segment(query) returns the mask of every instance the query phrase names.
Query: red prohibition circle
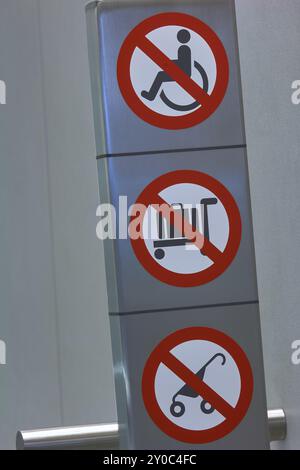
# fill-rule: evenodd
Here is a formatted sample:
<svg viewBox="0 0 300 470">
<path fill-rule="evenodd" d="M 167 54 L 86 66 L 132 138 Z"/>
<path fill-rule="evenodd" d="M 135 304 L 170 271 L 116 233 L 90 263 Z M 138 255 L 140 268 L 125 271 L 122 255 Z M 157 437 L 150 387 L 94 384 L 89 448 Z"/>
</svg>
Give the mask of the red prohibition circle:
<svg viewBox="0 0 300 470">
<path fill-rule="evenodd" d="M 177 331 L 166 338 L 158 345 L 150 355 L 144 369 L 142 380 L 142 394 L 144 403 L 147 411 L 150 417 L 157 426 L 166 434 L 170 437 L 179 441 L 192 444 L 203 444 L 218 440 L 230 433 L 239 425 L 245 416 L 251 403 L 253 394 L 254 384 L 252 369 L 249 361 L 243 349 L 231 338 L 225 334 L 214 329 L 202 327 L 193 327 Z M 163 363 L 165 358 L 176 346 L 191 340 L 200 340 L 213 342 L 223 348 L 231 355 L 237 366 L 240 374 L 241 384 L 240 396 L 231 416 L 226 419 L 221 423 L 209 429 L 203 430 L 191 430 L 181 427 L 174 423 L 164 414 L 159 405 L 156 397 L 155 388 L 155 380 L 158 368 Z"/>
<path fill-rule="evenodd" d="M 185 183 L 199 185 L 208 189 L 221 201 L 227 213 L 229 224 L 229 236 L 228 241 L 222 256 L 208 268 L 197 273 L 187 274 L 176 273 L 169 270 L 160 265 L 151 255 L 146 246 L 144 239 L 140 237 L 136 239 L 131 238 L 132 247 L 136 256 L 145 269 L 153 276 L 160 281 L 173 286 L 180 287 L 194 287 L 208 283 L 212 281 L 222 274 L 227 269 L 234 259 L 238 251 L 240 245 L 242 233 L 242 225 L 240 213 L 237 205 L 231 193 L 219 181 L 204 173 L 192 170 L 178 170 L 161 176 L 148 185 L 141 194 L 135 204 L 148 207 L 152 204 L 154 195 L 158 195 L 165 189 L 173 185 Z"/>
<path fill-rule="evenodd" d="M 225 49 L 221 41 L 214 31 L 206 24 L 197 18 L 187 14 L 179 13 L 163 13 L 148 18 L 135 27 L 129 34 L 122 45 L 119 55 L 117 67 L 117 75 L 120 89 L 124 99 L 133 112 L 143 120 L 154 126 L 165 129 L 176 130 L 190 128 L 202 122 L 214 113 L 223 100 L 227 90 L 229 79 L 229 63 Z M 161 27 L 170 25 L 189 28 L 202 37 L 210 47 L 215 58 L 217 70 L 216 83 L 214 88 L 203 106 L 191 113 L 183 116 L 166 116 L 158 113 L 148 108 L 138 96 L 135 91 L 132 84 L 130 74 L 130 68 L 132 56 L 135 50 L 150 32 Z"/>
</svg>

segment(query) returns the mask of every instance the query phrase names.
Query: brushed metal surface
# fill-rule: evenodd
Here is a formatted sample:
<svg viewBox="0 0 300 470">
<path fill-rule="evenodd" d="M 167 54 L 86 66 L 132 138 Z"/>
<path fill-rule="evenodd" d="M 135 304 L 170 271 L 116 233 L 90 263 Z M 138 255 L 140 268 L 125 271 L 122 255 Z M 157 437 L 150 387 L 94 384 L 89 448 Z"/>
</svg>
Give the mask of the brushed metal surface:
<svg viewBox="0 0 300 470">
<path fill-rule="evenodd" d="M 90 49 L 92 83 L 97 149 L 98 155 L 109 154 L 118 154 L 158 150 L 183 149 L 188 146 L 197 147 L 236 145 L 245 144 L 245 138 L 238 57 L 236 53 L 236 27 L 234 13 L 234 0 L 166 1 L 111 1 L 93 2 L 88 8 L 88 26 Z M 229 85 L 225 98 L 214 114 L 204 122 L 189 129 L 174 131 L 163 129 L 150 125 L 142 120 L 131 110 L 122 97 L 118 84 L 116 71 L 119 52 L 122 45 L 129 32 L 138 24 L 146 18 L 165 11 L 185 13 L 200 18 L 216 32 L 225 47 L 228 56 L 230 68 L 230 78 Z"/>
<path fill-rule="evenodd" d="M 93 448 L 99 450 L 113 450 L 119 448 L 119 427 L 117 423 L 105 425 L 93 425 L 72 427 L 35 430 L 27 431 L 18 431 L 16 441 L 16 450 L 58 450 L 62 449 L 73 450 L 80 450 Z M 286 437 L 287 424 L 284 410 L 280 409 L 268 410 L 268 421 L 271 441 L 283 441 Z"/>
</svg>

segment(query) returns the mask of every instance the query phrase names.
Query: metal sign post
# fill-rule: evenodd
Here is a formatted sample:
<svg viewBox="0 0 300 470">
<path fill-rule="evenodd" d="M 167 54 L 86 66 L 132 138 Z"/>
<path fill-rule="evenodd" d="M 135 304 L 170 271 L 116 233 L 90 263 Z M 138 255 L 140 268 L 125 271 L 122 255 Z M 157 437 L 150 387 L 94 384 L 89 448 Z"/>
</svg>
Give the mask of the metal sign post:
<svg viewBox="0 0 300 470">
<path fill-rule="evenodd" d="M 125 196 L 129 207 L 142 207 L 139 214 L 130 212 L 127 221 L 128 235 L 105 241 L 105 251 L 121 449 L 269 449 L 269 441 L 254 248 L 236 28 L 234 0 L 146 1 L 112 1 L 92 2 L 87 8 L 88 31 L 101 203 L 111 203 L 118 211 L 120 197 Z M 138 226 L 140 237 L 133 236 Z M 123 223 L 118 217 L 117 228 Z"/>
</svg>

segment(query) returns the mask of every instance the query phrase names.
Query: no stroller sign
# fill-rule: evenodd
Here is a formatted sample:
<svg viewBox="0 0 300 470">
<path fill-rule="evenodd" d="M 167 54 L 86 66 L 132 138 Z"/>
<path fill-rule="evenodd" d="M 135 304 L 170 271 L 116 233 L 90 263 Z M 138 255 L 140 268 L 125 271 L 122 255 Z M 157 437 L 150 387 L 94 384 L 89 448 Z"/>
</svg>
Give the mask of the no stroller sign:
<svg viewBox="0 0 300 470">
<path fill-rule="evenodd" d="M 201 327 L 193 327 L 177 331 L 161 341 L 150 355 L 144 369 L 142 384 L 142 393 L 145 406 L 150 417 L 159 428 L 169 436 L 179 441 L 195 444 L 201 444 L 218 440 L 233 431 L 241 422 L 245 416 L 251 403 L 253 391 L 253 376 L 250 363 L 244 351 L 233 339 L 221 332 L 214 329 Z"/>
</svg>

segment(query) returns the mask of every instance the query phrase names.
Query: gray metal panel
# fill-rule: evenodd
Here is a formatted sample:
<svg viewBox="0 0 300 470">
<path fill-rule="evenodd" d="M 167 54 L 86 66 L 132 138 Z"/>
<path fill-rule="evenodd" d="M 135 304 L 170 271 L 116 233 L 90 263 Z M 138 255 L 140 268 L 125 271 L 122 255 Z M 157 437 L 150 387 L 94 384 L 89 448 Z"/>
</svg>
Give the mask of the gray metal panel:
<svg viewBox="0 0 300 470">
<path fill-rule="evenodd" d="M 95 49 L 92 48 L 92 85 L 97 99 L 94 104 L 98 152 L 104 156 L 99 163 L 99 179 L 104 198 L 118 207 L 118 196 L 128 196 L 128 205 L 135 203 L 142 190 L 156 178 L 173 170 L 185 169 L 198 170 L 214 177 L 226 186 L 236 201 L 242 217 L 243 233 L 241 245 L 236 257 L 225 273 L 209 284 L 194 288 L 175 288 L 154 279 L 138 262 L 128 240 L 117 240 L 106 249 L 107 262 L 115 265 L 114 270 L 108 269 L 110 306 L 116 306 L 117 310 L 111 318 L 118 410 L 121 427 L 121 447 L 126 448 L 192 448 L 168 438 L 153 424 L 146 413 L 141 397 L 141 377 L 147 358 L 156 344 L 173 331 L 190 326 L 211 326 L 228 333 L 239 343 L 249 356 L 254 371 L 255 387 L 253 401 L 246 417 L 236 430 L 226 437 L 202 448 L 246 448 L 253 449 L 268 448 L 267 415 L 266 410 L 254 252 L 241 98 L 235 25 L 234 2 L 230 0 L 189 2 L 182 7 L 181 2 L 169 1 L 152 4 L 152 2 L 102 2 L 99 6 L 99 24 L 100 66 L 95 63 Z M 146 124 L 134 115 L 121 96 L 116 77 L 116 65 L 120 48 L 129 32 L 144 19 L 156 13 L 168 11 L 178 11 L 179 6 L 181 11 L 199 17 L 213 28 L 220 37 L 229 55 L 231 75 L 229 89 L 222 104 L 211 118 L 195 128 L 182 131 L 166 131 Z M 97 36 L 95 20 L 90 11 L 91 44 Z M 97 128 L 103 118 L 105 136 L 100 140 Z M 110 38 L 114 30 L 114 41 Z"/>
<path fill-rule="evenodd" d="M 299 187 L 300 165 L 299 151 L 300 147 L 300 105 L 293 105 L 291 99 L 292 92 L 291 83 L 300 78 L 299 57 L 300 29 L 300 0 L 277 0 L 272 2 L 257 0 L 237 0 L 237 15 L 242 66 L 247 138 L 249 145 L 248 150 L 258 268 L 263 340 L 265 359 L 268 401 L 269 407 L 284 407 L 287 415 L 288 429 L 287 439 L 281 443 L 272 444 L 274 448 L 284 450 L 300 449 L 300 366 L 293 365 L 291 359 L 292 351 L 291 344 L 300 337 L 299 292 L 300 240 L 300 210 Z"/>
<path fill-rule="evenodd" d="M 257 304 L 252 305 L 229 307 L 217 307 L 194 310 L 187 310 L 167 312 L 158 312 L 153 314 L 133 315 L 114 317 L 114 326 L 120 320 L 122 335 L 126 340 L 126 345 L 123 345 L 123 383 L 130 384 L 127 388 L 123 387 L 119 392 L 123 397 L 123 406 L 127 406 L 130 426 L 128 430 L 130 443 L 129 447 L 135 449 L 191 449 L 196 448 L 212 450 L 231 449 L 269 449 L 269 439 L 264 384 L 264 371 L 263 367 L 260 331 L 259 309 Z M 197 326 L 214 328 L 228 335 L 240 345 L 250 361 L 254 377 L 254 392 L 251 404 L 247 414 L 238 427 L 224 438 L 209 444 L 195 446 L 190 444 L 185 444 L 170 438 L 157 427 L 148 415 L 142 399 L 141 386 L 141 381 L 145 364 L 150 354 L 160 341 L 170 334 L 180 329 Z M 241 317 L 243 327 L 241 329 Z"/>
<path fill-rule="evenodd" d="M 98 154 L 113 154 L 152 151 L 153 150 L 183 149 L 187 147 L 197 148 L 245 144 L 240 86 L 239 68 L 236 41 L 236 32 L 234 10 L 234 2 L 230 0 L 201 0 L 184 2 L 174 1 L 153 2 L 131 1 L 98 2 L 99 23 L 100 66 L 92 62 L 92 84 L 96 98 L 94 102 L 96 120 L 97 150 Z M 125 39 L 131 30 L 144 19 L 158 13 L 167 11 L 187 13 L 199 18 L 206 23 L 217 33 L 224 45 L 228 55 L 230 67 L 230 82 L 225 98 L 215 113 L 207 120 L 201 124 L 189 129 L 173 131 L 158 128 L 146 123 L 134 114 L 122 97 L 117 80 L 116 68 L 120 49 Z M 95 20 L 89 11 L 89 34 L 92 39 L 96 37 Z M 99 136 L 103 134 L 103 129 L 97 127 L 103 119 L 105 123 L 105 137 L 100 140 Z M 95 57 L 95 45 L 90 49 L 91 56 Z M 101 94 L 102 99 L 98 101 Z"/>
<path fill-rule="evenodd" d="M 236 302 L 254 301 L 258 299 L 251 216 L 248 186 L 248 176 L 246 160 L 246 151 L 242 148 L 183 153 L 176 153 L 168 155 L 139 156 L 111 158 L 107 160 L 107 175 L 103 170 L 103 163 L 100 159 L 99 174 L 100 186 L 105 185 L 105 177 L 108 175 L 111 201 L 117 208 L 119 195 L 128 195 L 128 206 L 136 202 L 138 197 L 145 187 L 157 177 L 174 170 L 187 169 L 197 170 L 209 174 L 224 184 L 236 200 L 242 219 L 242 241 L 236 257 L 225 273 L 210 283 L 198 287 L 188 288 L 177 288 L 166 284 L 159 281 L 147 272 L 137 259 L 133 251 L 130 240 L 115 240 L 115 256 L 117 269 L 118 299 L 119 308 L 118 312 L 125 312 L 187 307 Z M 113 286 L 110 282 L 109 295 L 113 298 Z M 112 303 L 117 305 L 113 299 Z"/>
</svg>

